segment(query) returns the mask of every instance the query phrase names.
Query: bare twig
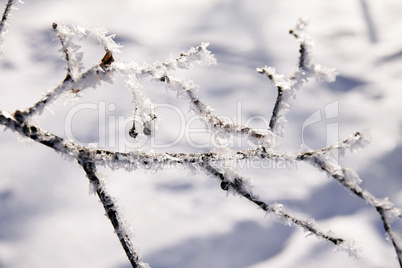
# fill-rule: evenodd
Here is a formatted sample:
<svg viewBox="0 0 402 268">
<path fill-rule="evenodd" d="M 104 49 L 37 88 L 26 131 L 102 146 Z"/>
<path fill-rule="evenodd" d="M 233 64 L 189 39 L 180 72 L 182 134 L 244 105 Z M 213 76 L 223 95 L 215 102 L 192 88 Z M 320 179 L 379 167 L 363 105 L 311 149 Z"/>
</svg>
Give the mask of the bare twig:
<svg viewBox="0 0 402 268">
<path fill-rule="evenodd" d="M 369 7 L 367 1 L 365 0 L 360 0 L 360 3 L 364 19 L 366 24 L 370 42 L 374 44 L 378 42 L 378 36 L 376 28 L 371 14 L 370 13 Z"/>
</svg>

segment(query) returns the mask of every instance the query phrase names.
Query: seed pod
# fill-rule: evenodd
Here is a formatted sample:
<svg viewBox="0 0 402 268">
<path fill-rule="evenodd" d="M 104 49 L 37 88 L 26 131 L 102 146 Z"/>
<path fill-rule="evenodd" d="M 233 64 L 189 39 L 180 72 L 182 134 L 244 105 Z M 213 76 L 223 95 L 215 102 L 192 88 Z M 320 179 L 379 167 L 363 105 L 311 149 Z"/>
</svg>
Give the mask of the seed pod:
<svg viewBox="0 0 402 268">
<path fill-rule="evenodd" d="M 150 136 L 152 133 L 151 126 L 151 122 L 149 121 L 145 122 L 144 121 L 143 128 L 143 132 L 146 136 Z"/>
<path fill-rule="evenodd" d="M 139 134 L 134 125 L 129 131 L 129 136 L 135 139 L 138 135 Z"/>
</svg>

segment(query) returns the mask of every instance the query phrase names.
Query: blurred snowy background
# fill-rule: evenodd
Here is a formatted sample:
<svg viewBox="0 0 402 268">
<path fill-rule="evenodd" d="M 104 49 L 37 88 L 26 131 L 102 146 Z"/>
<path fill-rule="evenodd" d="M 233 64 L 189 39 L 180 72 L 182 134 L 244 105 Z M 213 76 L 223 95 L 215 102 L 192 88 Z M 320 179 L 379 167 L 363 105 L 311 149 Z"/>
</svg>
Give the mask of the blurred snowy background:
<svg viewBox="0 0 402 268">
<path fill-rule="evenodd" d="M 342 164 L 358 171 L 363 181 L 362 185 L 378 197 L 388 196 L 397 206 L 402 207 L 402 142 L 401 137 L 402 101 L 402 2 L 398 0 L 281 1 L 271 0 L 206 0 L 202 1 L 164 0 L 86 0 L 26 1 L 26 5 L 19 5 L 2 48 L 3 54 L 0 63 L 0 109 L 12 112 L 30 106 L 65 77 L 65 67 L 57 38 L 50 28 L 53 22 L 89 26 L 103 26 L 116 35 L 115 40 L 123 46 L 120 60 L 152 63 L 177 55 L 202 42 L 210 42 L 209 48 L 218 60 L 218 66 L 196 68 L 180 73 L 200 85 L 199 96 L 222 116 L 245 122 L 254 116 L 270 117 L 276 94 L 268 79 L 256 73 L 256 67 L 273 66 L 280 73 L 290 75 L 297 66 L 298 44 L 288 33 L 299 17 L 310 18 L 309 32 L 316 42 L 315 62 L 338 70 L 340 74 L 336 82 L 329 84 L 311 82 L 299 92 L 289 114 L 281 149 L 295 152 L 301 150 L 303 122 L 319 109 L 324 120 L 308 126 L 303 130 L 305 146 L 316 149 L 327 145 L 327 124 L 337 124 L 341 140 L 359 130 L 370 129 L 374 145 L 344 157 Z M 155 268 L 240 267 L 398 267 L 393 247 L 386 239 L 378 213 L 323 174 L 309 166 L 298 163 L 296 168 L 285 170 L 275 166 L 260 168 L 243 168 L 240 172 L 251 179 L 257 193 L 267 202 L 282 202 L 290 211 L 303 218 L 315 218 L 323 230 L 331 230 L 341 237 L 355 241 L 362 249 L 361 260 L 356 261 L 343 252 L 333 252 L 333 246 L 310 237 L 297 228 L 284 226 L 274 221 L 246 200 L 226 195 L 217 182 L 204 174 L 192 175 L 181 169 L 170 169 L 157 172 L 139 170 L 132 173 L 101 168 L 101 172 L 108 179 L 111 193 L 116 197 L 136 235 L 134 241 L 145 261 Z M 88 181 L 79 165 L 64 159 L 46 147 L 19 138 L 17 134 L 5 130 L 0 136 L 0 267 L 130 267 L 128 262 L 97 197 L 89 194 Z M 115 84 L 88 90 L 85 96 L 74 104 L 54 106 L 38 119 L 39 127 L 66 138 L 66 117 L 76 105 L 94 104 L 95 109 L 77 110 L 67 126 L 78 141 L 85 144 L 105 139 L 108 150 L 123 149 L 129 139 L 118 137 L 114 122 L 131 115 L 131 95 L 125 87 L 123 79 L 117 77 Z M 175 105 L 189 118 L 187 102 L 166 91 L 162 84 L 144 82 L 144 90 L 154 103 Z M 161 109 L 162 121 L 155 143 L 164 144 L 175 140 L 182 130 L 178 115 L 168 109 Z M 82 49 L 87 68 L 103 57 L 102 48 L 83 42 Z M 202 152 L 183 136 L 175 146 L 154 151 Z M 338 105 L 336 118 L 325 120 L 324 108 L 335 101 Z M 205 134 L 192 134 L 194 144 L 205 142 Z M 261 120 L 250 124 L 259 128 Z M 153 147 L 148 142 L 143 148 Z"/>
</svg>

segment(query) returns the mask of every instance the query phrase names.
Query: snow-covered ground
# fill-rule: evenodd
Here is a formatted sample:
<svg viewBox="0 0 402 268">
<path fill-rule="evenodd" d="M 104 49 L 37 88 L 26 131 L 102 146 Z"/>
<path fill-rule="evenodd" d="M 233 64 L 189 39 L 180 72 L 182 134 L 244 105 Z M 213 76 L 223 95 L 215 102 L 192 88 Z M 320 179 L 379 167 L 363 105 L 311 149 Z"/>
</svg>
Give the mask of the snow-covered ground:
<svg viewBox="0 0 402 268">
<path fill-rule="evenodd" d="M 297 68 L 298 44 L 288 33 L 299 17 L 310 18 L 309 32 L 316 42 L 315 62 L 339 70 L 337 82 L 330 84 L 311 82 L 300 91 L 289 113 L 281 150 L 298 152 L 302 145 L 315 149 L 325 146 L 335 135 L 325 133 L 329 125 L 338 127 L 336 138 L 343 139 L 360 130 L 371 129 L 373 145 L 345 156 L 341 163 L 358 171 L 363 181 L 362 185 L 379 198 L 388 196 L 397 206 L 402 207 L 401 129 L 402 117 L 402 34 L 402 1 L 347 0 L 329 1 L 206 0 L 202 1 L 164 0 L 66 1 L 35 0 L 18 7 L 2 48 L 3 54 L 0 63 L 0 109 L 11 112 L 31 106 L 47 91 L 61 82 L 65 75 L 65 64 L 59 51 L 60 45 L 51 27 L 53 22 L 87 26 L 100 25 L 117 35 L 115 40 L 123 46 L 120 60 L 152 63 L 163 60 L 207 41 L 219 64 L 211 67 L 199 67 L 180 73 L 200 85 L 199 96 L 220 115 L 257 127 L 264 127 L 264 118 L 269 118 L 277 94 L 267 78 L 256 73 L 256 67 L 273 66 L 280 73 L 289 75 Z M 386 239 L 378 214 L 369 206 L 322 173 L 309 166 L 299 163 L 288 171 L 276 165 L 240 168 L 240 173 L 250 178 L 256 192 L 268 203 L 280 202 L 301 218 L 314 218 L 323 229 L 355 242 L 362 250 L 360 261 L 350 258 L 343 252 L 333 252 L 333 246 L 322 242 L 295 227 L 282 226 L 242 197 L 227 196 L 215 180 L 202 173 L 193 175 L 185 170 L 172 168 L 156 172 L 140 170 L 133 172 L 101 170 L 135 234 L 134 243 L 151 267 L 253 267 L 398 267 L 393 247 Z M 0 267 L 129 267 L 128 262 L 97 197 L 91 194 L 85 174 L 78 164 L 65 159 L 42 145 L 30 142 L 9 131 L 0 134 Z M 77 102 L 67 105 L 55 105 L 37 120 L 41 128 L 63 137 L 73 138 L 82 143 L 105 142 L 105 148 L 112 150 L 129 150 L 129 138 L 118 136 L 117 131 L 131 114 L 131 95 L 125 87 L 123 79 L 117 78 L 114 84 L 87 91 L 86 95 Z M 154 144 L 145 144 L 144 149 L 152 148 L 156 151 L 196 152 L 208 150 L 193 145 L 208 142 L 205 133 L 183 134 L 184 128 L 196 128 L 197 124 L 188 112 L 188 103 L 165 89 L 161 83 L 144 82 L 144 91 L 156 104 L 173 106 L 159 106 L 162 122 Z M 103 57 L 102 48 L 83 42 L 84 61 L 88 68 Z M 321 111 L 322 120 L 313 124 L 304 124 L 317 110 Z M 328 118 L 324 112 L 331 103 L 336 117 Z M 157 148 L 172 142 L 175 147 Z"/>
</svg>

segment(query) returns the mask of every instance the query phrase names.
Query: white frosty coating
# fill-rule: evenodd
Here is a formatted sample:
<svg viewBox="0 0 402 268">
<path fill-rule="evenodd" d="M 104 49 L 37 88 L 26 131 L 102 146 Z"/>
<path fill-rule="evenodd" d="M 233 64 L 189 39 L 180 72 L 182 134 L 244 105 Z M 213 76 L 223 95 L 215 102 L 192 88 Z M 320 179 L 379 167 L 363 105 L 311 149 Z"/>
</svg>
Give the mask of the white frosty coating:
<svg viewBox="0 0 402 268">
<path fill-rule="evenodd" d="M 85 86 L 84 87 L 80 86 L 84 81 L 83 80 L 89 79 L 88 74 L 84 73 L 81 73 L 83 66 L 82 59 L 83 53 L 79 52 L 80 46 L 74 43 L 73 39 L 79 41 L 87 39 L 97 45 L 103 46 L 104 50 L 109 53 L 115 58 L 117 54 L 121 53 L 120 50 L 121 46 L 115 43 L 113 39 L 115 35 L 107 35 L 108 31 L 102 27 L 95 27 L 85 28 L 78 26 L 60 24 L 62 25 L 56 25 L 57 27 L 58 36 L 62 44 L 62 50 L 68 57 L 67 63 L 68 65 L 68 69 L 77 89 L 85 88 L 91 86 L 96 87 L 97 83 L 92 82 Z M 96 69 L 97 71 L 101 71 L 100 65 L 98 62 L 92 69 Z M 97 78 L 97 75 L 95 80 L 100 80 L 99 73 Z M 79 81 L 80 77 L 82 81 Z"/>
<path fill-rule="evenodd" d="M 75 43 L 74 40 L 80 41 L 84 39 L 87 39 L 93 42 L 94 44 L 103 46 L 105 51 L 110 53 L 114 56 L 120 52 L 119 48 L 122 47 L 115 43 L 113 39 L 114 35 L 107 35 L 107 30 L 102 27 L 97 27 L 85 28 L 78 26 L 68 25 L 62 24 L 57 26 L 58 36 L 62 44 L 62 48 L 60 50 L 64 52 L 68 58 L 67 62 L 68 66 L 68 70 L 74 82 L 80 77 L 83 67 L 83 62 L 82 64 L 83 53 L 79 52 L 80 46 Z"/>
<path fill-rule="evenodd" d="M 191 67 L 193 67 L 194 63 L 205 66 L 216 65 L 217 63 L 216 59 L 215 58 L 207 48 L 209 45 L 209 43 L 202 43 L 201 45 L 196 48 L 192 47 L 187 53 L 181 53 L 180 58 L 179 58 L 175 60 L 172 59 L 164 62 L 164 66 L 172 65 L 172 68 L 175 69 L 173 66 L 177 63 L 177 67 L 183 69 L 187 69 Z"/>
<path fill-rule="evenodd" d="M 283 224 L 288 225 L 294 224 L 302 228 L 306 231 L 312 233 L 318 237 L 326 241 L 330 241 L 337 245 L 344 242 L 344 240 L 323 232 L 315 225 L 314 220 L 302 220 L 294 216 L 283 209 L 283 205 L 276 203 L 270 205 L 261 200 L 259 197 L 252 192 L 252 188 L 249 179 L 241 177 L 237 172 L 232 169 L 225 169 L 224 173 L 222 173 L 207 163 L 200 164 L 206 173 L 220 179 L 221 183 L 221 188 L 226 191 L 235 195 L 239 195 L 246 198 L 257 205 L 269 215 L 275 215 L 275 219 Z"/>
<path fill-rule="evenodd" d="M 212 149 L 211 152 L 212 153 L 216 154 L 216 157 L 222 159 L 226 159 L 220 162 L 224 169 L 234 169 L 235 167 L 236 155 L 236 151 L 228 146 L 229 144 L 224 141 L 225 140 L 221 141 L 221 147 L 217 147 Z M 218 140 L 221 138 L 217 138 Z M 220 141 L 216 142 L 219 143 L 219 142 Z"/>
<path fill-rule="evenodd" d="M 58 36 L 62 45 L 61 49 L 59 51 L 63 52 L 66 56 L 67 65 L 67 69 L 69 74 L 73 80 L 77 79 L 84 67 L 82 62 L 83 56 L 83 52 L 78 52 L 81 46 L 76 44 L 72 39 L 77 36 L 75 33 L 74 28 L 63 25 L 57 25 Z"/>
<path fill-rule="evenodd" d="M 366 129 L 366 130 L 359 131 L 358 134 L 359 138 L 355 141 L 357 142 L 351 142 L 349 143 L 347 148 L 352 152 L 354 152 L 358 149 L 363 148 L 367 146 L 372 144 L 372 138 L 369 130 Z"/>
<path fill-rule="evenodd" d="M 266 216 L 284 225 L 288 226 L 292 226 L 293 224 L 291 218 L 283 217 L 284 211 L 285 213 L 283 204 L 275 202 L 276 203 L 274 203 L 270 205 L 271 208 L 272 209 L 266 212 Z"/>
<path fill-rule="evenodd" d="M 231 193 L 243 196 L 255 203 L 266 212 L 274 213 L 279 221 L 285 224 L 289 225 L 293 223 L 318 236 L 326 240 L 337 241 L 341 241 L 337 238 L 335 238 L 324 233 L 314 226 L 312 220 L 300 220 L 285 211 L 282 205 L 278 204 L 268 205 L 259 199 L 259 197 L 252 193 L 249 180 L 239 176 L 237 172 L 227 169 L 223 175 L 224 180 L 221 183 L 229 183 L 227 190 Z M 129 166 L 132 166 L 133 156 L 135 161 L 140 162 L 145 160 L 152 163 L 155 161 L 163 161 L 161 155 L 146 153 L 144 151 L 144 156 L 129 154 L 123 154 L 121 158 L 116 161 L 118 166 L 125 165 L 126 163 L 124 156 L 128 157 L 129 163 L 128 161 Z M 73 144 L 69 144 L 65 142 L 60 142 L 60 145 L 56 145 L 55 149 L 62 152 L 68 153 L 72 155 L 77 155 L 84 149 L 77 147 Z M 106 153 L 97 154 L 96 147 L 86 149 L 93 160 L 95 160 L 98 155 L 103 162 L 107 159 L 116 159 L 116 155 L 109 155 Z M 222 148 L 224 149 L 217 149 L 218 151 L 217 157 L 219 158 L 232 157 L 230 149 Z M 124 230 L 119 229 L 116 231 L 120 239 L 121 238 L 127 235 L 127 229 L 122 227 Z M 202 155 L 200 153 L 198 161 L 198 164 L 202 166 L 204 164 Z M 49 134 L 44 133 L 39 136 L 45 136 L 44 139 L 49 135 L 49 140 L 53 140 L 55 138 Z M 96 186 L 98 192 L 105 192 L 100 188 L 104 185 L 101 183 Z M 170 160 L 175 159 L 175 157 L 167 154 L 165 154 L 165 159 Z M 211 169 L 207 171 L 211 174 Z M 105 207 L 109 206 L 105 203 Z"/>
<path fill-rule="evenodd" d="M 119 47 L 113 40 L 113 36 L 107 36 L 107 31 L 103 28 L 86 28 L 64 25 L 60 25 L 54 24 L 53 26 L 58 32 L 58 36 L 62 44 L 62 51 L 64 52 L 68 67 L 68 74 L 65 80 L 55 88 L 47 93 L 41 100 L 23 112 L 20 112 L 20 118 L 21 116 L 23 121 L 27 116 L 31 117 L 42 113 L 45 107 L 61 97 L 66 98 L 66 96 L 77 96 L 75 95 L 71 95 L 71 91 L 81 91 L 89 87 L 97 87 L 103 81 L 111 83 L 113 79 L 108 68 L 106 71 L 106 66 L 101 66 L 101 62 L 95 65 L 85 72 L 81 72 L 82 68 L 82 53 L 78 51 L 80 46 L 74 43 L 73 39 L 81 40 L 86 38 L 94 42 L 95 44 L 102 45 L 107 53 L 119 53 Z"/>
<path fill-rule="evenodd" d="M 344 180 L 346 181 L 348 185 L 357 185 L 361 183 L 362 181 L 357 172 L 349 168 L 345 168 L 343 169 L 344 175 Z"/>
<path fill-rule="evenodd" d="M 343 251 L 345 252 L 351 257 L 357 260 L 361 260 L 361 256 L 362 248 L 357 246 L 353 240 L 349 240 L 351 241 L 345 241 L 336 246 L 334 249 L 335 252 L 339 251 Z"/>
<path fill-rule="evenodd" d="M 353 153 L 359 148 L 363 148 L 371 144 L 371 138 L 369 130 L 364 130 L 358 132 L 344 140 L 337 143 L 328 147 L 323 148 L 315 151 L 303 153 L 303 152 L 299 153 L 299 157 L 305 155 L 319 155 L 323 161 L 327 161 L 331 160 L 330 155 L 338 153 L 338 157 L 343 157 L 348 150 Z"/>
<path fill-rule="evenodd" d="M 257 72 L 263 74 L 267 75 L 274 85 L 274 86 L 278 88 L 278 98 L 274 108 L 270 124 L 271 130 L 276 134 L 283 137 L 284 125 L 286 122 L 286 116 L 289 111 L 290 107 L 289 101 L 291 98 L 295 98 L 298 88 L 299 89 L 305 84 L 310 77 L 315 77 L 317 80 L 322 81 L 330 82 L 334 81 L 336 77 L 336 73 L 335 69 L 326 68 L 312 63 L 312 59 L 314 44 L 311 37 L 305 33 L 304 29 L 308 23 L 304 20 L 300 19 L 292 33 L 300 43 L 300 50 L 299 67 L 291 77 L 287 79 L 282 75 L 276 74 L 275 69 L 271 67 L 257 68 Z"/>
<path fill-rule="evenodd" d="M 3 14 L 2 13 L 2 18 L 0 22 L 0 49 L 5 39 L 5 36 L 7 32 L 7 29 L 9 25 L 12 18 L 11 10 L 15 10 L 19 9 L 16 6 L 16 1 L 14 0 L 8 0 L 6 7 Z M 24 4 L 24 2 L 20 0 L 19 3 Z M 2 56 L 2 52 L 0 50 L 0 57 Z"/>
<path fill-rule="evenodd" d="M 117 206 L 116 201 L 108 192 L 106 186 L 106 182 L 104 179 L 100 178 L 97 172 L 96 166 L 91 155 L 91 149 L 87 150 L 89 151 L 81 150 L 77 158 L 78 162 L 84 170 L 89 180 L 96 192 L 103 206 L 107 216 L 112 224 L 116 234 L 129 260 L 133 267 L 146 267 L 146 264 L 143 264 L 139 259 L 138 255 L 135 250 L 132 241 L 133 234 L 131 233 L 132 229 L 127 223 L 124 218 L 124 214 L 121 209 Z"/>
<path fill-rule="evenodd" d="M 295 97 L 296 92 L 293 86 L 296 82 L 291 80 L 285 79 L 284 75 L 277 74 L 275 68 L 271 67 L 265 67 L 261 69 L 257 67 L 257 72 L 266 74 L 277 88 L 281 91 L 281 98 L 277 100 L 276 106 L 275 117 L 275 126 L 271 131 L 280 136 L 283 136 L 284 126 L 286 122 L 286 115 L 289 111 L 290 107 L 288 100 Z"/>
<path fill-rule="evenodd" d="M 118 215 L 118 219 L 120 223 L 119 228 L 115 231 L 120 240 L 127 237 L 127 238 L 132 239 L 134 238 L 134 234 L 132 226 L 125 220 L 125 214 L 123 210 L 118 206 L 117 207 L 117 202 L 115 198 L 111 198 L 108 203 L 104 204 L 104 206 L 109 207 L 113 207 L 116 211 Z M 99 188 L 100 191 L 108 195 L 107 189 L 105 184 L 103 180 L 100 179 L 101 184 Z"/>
<path fill-rule="evenodd" d="M 327 152 L 331 153 L 331 151 L 338 150 L 340 158 L 344 156 L 347 150 L 348 150 L 353 153 L 354 152 L 358 149 L 363 148 L 369 145 L 371 145 L 371 136 L 369 130 L 358 131 L 354 136 L 352 136 L 344 141 L 330 147 L 326 148 L 325 154 Z"/>
<path fill-rule="evenodd" d="M 144 92 L 142 90 L 142 84 L 140 83 L 139 72 L 134 71 L 140 69 L 136 63 L 128 63 L 116 62 L 113 67 L 117 70 L 125 77 L 126 85 L 132 93 L 133 97 L 132 104 L 133 102 L 133 110 L 134 116 L 139 116 L 144 124 L 149 124 L 147 127 L 152 130 L 151 134 L 153 135 L 159 124 L 160 120 L 155 112 L 154 106 L 149 98 L 145 96 Z"/>
<path fill-rule="evenodd" d="M 334 82 L 338 73 L 335 68 L 329 68 L 317 64 L 313 65 L 313 72 L 315 77 L 317 81 L 332 82 Z"/>
<path fill-rule="evenodd" d="M 300 220 L 283 210 L 282 206 L 278 204 L 271 205 L 271 206 L 264 203 L 255 195 L 251 192 L 251 186 L 248 180 L 240 177 L 236 172 L 226 171 L 224 175 L 225 181 L 232 184 L 227 188 L 231 193 L 238 194 L 246 197 L 257 204 L 266 211 L 274 213 L 279 221 L 285 224 L 294 223 L 302 227 L 307 231 L 311 232 L 320 237 L 327 240 L 331 239 L 338 241 L 337 238 L 331 237 L 317 229 L 312 220 Z M 177 158 L 177 155 L 161 154 L 157 154 L 150 152 L 144 152 L 136 154 L 117 154 L 123 156 L 116 160 L 118 167 L 127 164 L 132 168 L 133 161 L 137 162 L 140 168 L 140 163 L 146 161 L 153 164 L 156 161 L 164 161 L 164 159 L 168 161 L 182 161 L 190 156 L 190 153 Z M 83 148 L 75 145 L 64 142 L 61 142 L 53 146 L 59 151 L 71 154 L 72 155 L 78 155 Z M 342 176 L 340 167 L 332 165 L 332 169 L 328 169 L 332 174 L 336 174 L 338 176 Z M 97 152 L 96 147 L 87 149 L 92 159 L 96 159 L 99 155 Z M 220 159 L 234 156 L 228 156 L 228 152 L 220 150 L 216 157 Z M 43 136 L 42 140 L 47 141 L 55 140 L 55 137 L 49 134 L 44 133 L 40 135 Z M 110 160 L 115 159 L 116 155 L 109 155 L 101 153 L 100 158 L 104 161 L 106 157 Z M 198 165 L 202 165 L 203 161 L 202 153 L 197 155 L 199 159 L 195 161 Z M 375 198 L 368 193 L 363 192 L 367 199 L 371 199 Z M 382 205 L 379 203 L 390 205 L 383 200 L 379 200 L 376 205 Z M 129 161 L 125 162 L 124 157 Z M 193 154 L 195 157 L 197 154 Z"/>
<path fill-rule="evenodd" d="M 383 204 L 383 207 L 387 207 L 388 208 L 385 212 L 385 217 L 389 219 L 389 221 L 391 224 L 398 219 L 402 218 L 402 209 L 401 209 L 394 207 L 394 204 L 387 199 L 389 198 L 384 198 L 383 201 L 385 201 L 385 204 Z M 402 245 L 402 242 L 399 244 Z"/>
<path fill-rule="evenodd" d="M 57 29 L 60 35 L 65 38 L 67 42 L 70 42 L 72 38 L 76 38 L 78 40 L 88 39 L 97 45 L 102 45 L 106 51 L 110 51 L 113 55 L 117 54 L 121 52 L 120 50 L 121 46 L 115 43 L 113 39 L 115 35 L 107 35 L 108 31 L 102 27 L 89 27 L 83 28 L 85 27 L 63 24 L 59 24 L 61 25 L 57 25 Z"/>
<path fill-rule="evenodd" d="M 179 57 L 175 58 L 171 56 L 163 62 L 156 62 L 152 64 L 148 64 L 146 63 L 141 66 L 136 63 L 131 62 L 127 63 L 120 62 L 120 65 L 116 66 L 116 69 L 124 71 L 124 69 L 129 72 L 137 74 L 139 79 L 143 78 L 148 77 L 159 79 L 165 74 L 169 71 L 179 69 L 187 69 L 191 67 L 195 66 L 195 64 L 208 66 L 216 64 L 216 60 L 209 50 L 207 50 L 209 43 L 202 43 L 201 45 L 195 48 L 193 47 L 186 52 L 182 52 Z"/>
<path fill-rule="evenodd" d="M 312 155 L 306 158 L 309 163 L 326 172 L 328 176 L 334 178 L 344 186 L 352 193 L 357 195 L 369 204 L 379 212 L 381 216 L 384 223 L 389 225 L 398 218 L 402 218 L 402 210 L 398 208 L 386 198 L 382 199 L 376 197 L 366 190 L 361 188 L 358 184 L 362 181 L 357 174 L 353 171 L 347 168 L 342 168 L 337 164 L 328 162 L 324 156 L 319 154 L 315 154 L 317 155 Z M 393 230 L 385 230 L 391 236 Z"/>
<path fill-rule="evenodd" d="M 250 128 L 235 124 L 227 121 L 216 116 L 213 109 L 202 102 L 196 94 L 198 87 L 193 81 L 187 79 L 181 78 L 177 78 L 166 74 L 165 78 L 167 87 L 169 89 L 176 91 L 178 95 L 181 95 L 187 97 L 190 103 L 190 108 L 194 113 L 204 117 L 209 126 L 214 130 L 223 131 L 230 134 L 239 133 L 245 134 L 254 144 L 259 145 L 264 144 L 269 146 L 273 143 L 272 138 L 271 132 L 267 130 L 257 131 Z"/>
<path fill-rule="evenodd" d="M 370 143 L 370 137 L 367 131 L 358 132 L 354 135 L 332 146 L 311 152 L 303 153 L 299 153 L 296 159 L 306 161 L 327 173 L 327 175 L 335 179 L 352 193 L 356 195 L 375 208 L 380 215 L 383 222 L 385 231 L 392 241 L 397 252 L 399 252 L 402 248 L 402 244 L 399 237 L 391 228 L 391 223 L 398 219 L 402 219 L 402 210 L 398 208 L 386 198 L 382 199 L 376 197 L 366 190 L 361 188 L 359 185 L 361 181 L 356 172 L 348 168 L 343 168 L 338 164 L 328 160 L 328 155 L 331 151 L 338 150 L 343 154 L 346 149 L 350 149 L 352 152 L 358 147 L 363 147 Z M 346 251 L 351 255 L 354 255 L 357 250 L 357 248 L 351 244 L 347 243 L 340 248 Z"/>
</svg>

